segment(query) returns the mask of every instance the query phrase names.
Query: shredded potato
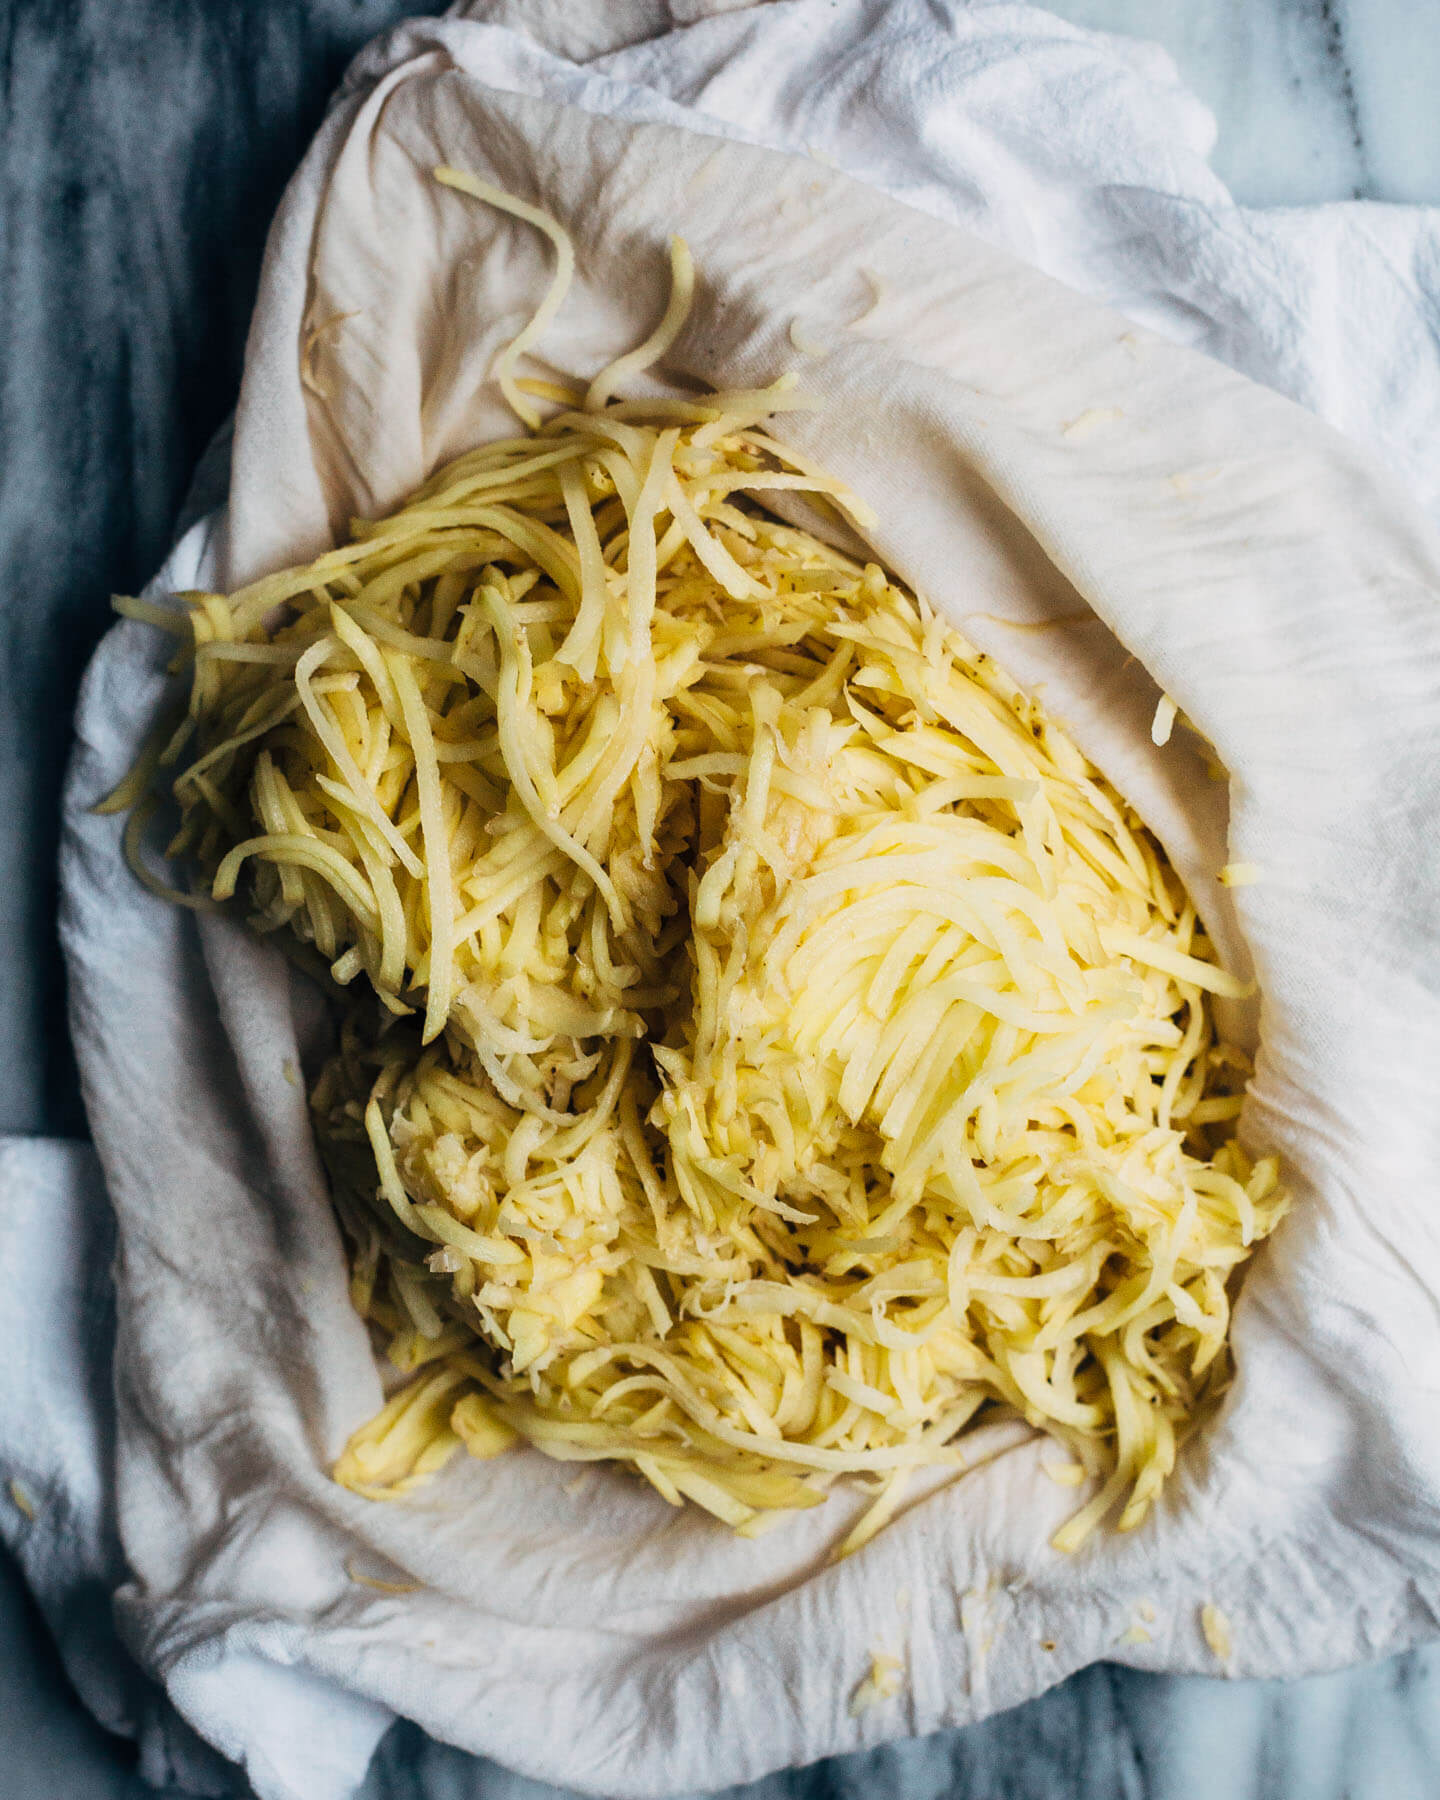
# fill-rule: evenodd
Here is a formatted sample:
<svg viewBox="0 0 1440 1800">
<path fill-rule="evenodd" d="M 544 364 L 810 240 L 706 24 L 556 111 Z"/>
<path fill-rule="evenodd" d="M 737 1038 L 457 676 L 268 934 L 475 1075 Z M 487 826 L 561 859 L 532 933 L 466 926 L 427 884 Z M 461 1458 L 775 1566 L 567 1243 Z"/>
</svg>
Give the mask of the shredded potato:
<svg viewBox="0 0 1440 1800">
<path fill-rule="evenodd" d="M 1106 1516 L 1138 1525 L 1172 1467 L 1178 1439 L 1222 1384 L 1232 1276 L 1284 1210 L 1274 1159 L 1252 1161 L 1232 1138 L 1248 1064 L 1214 1036 L 1206 994 L 1233 992 L 1157 842 L 1047 714 L 898 581 L 764 510 L 781 489 L 864 522 L 861 504 L 762 429 L 787 389 L 639 403 L 609 397 L 682 329 L 692 271 L 677 243 L 672 302 L 651 340 L 577 393 L 503 379 L 562 408 L 535 428 L 451 462 L 390 518 L 355 522 L 349 544 L 234 593 L 184 595 L 189 716 L 145 765 L 172 767 L 181 824 L 168 852 L 198 868 L 214 900 L 241 899 L 253 926 L 317 952 L 344 1003 L 342 1044 L 312 1093 L 315 1124 L 353 1252 L 353 1297 L 412 1379 L 344 1452 L 335 1478 L 368 1495 L 405 1493 L 461 1446 L 489 1457 L 519 1438 L 562 1460 L 626 1462 L 673 1504 L 690 1500 L 748 1534 L 852 1475 L 874 1484 L 874 1504 L 843 1545 L 854 1550 L 893 1514 L 914 1469 L 963 1465 L 965 1428 L 1003 1408 L 1059 1439 L 1094 1489 L 1055 1543 L 1071 1549 Z M 536 222 L 531 210 L 447 170 L 446 182 Z M 571 253 L 551 220 L 560 269 L 542 312 L 559 307 Z"/>
</svg>

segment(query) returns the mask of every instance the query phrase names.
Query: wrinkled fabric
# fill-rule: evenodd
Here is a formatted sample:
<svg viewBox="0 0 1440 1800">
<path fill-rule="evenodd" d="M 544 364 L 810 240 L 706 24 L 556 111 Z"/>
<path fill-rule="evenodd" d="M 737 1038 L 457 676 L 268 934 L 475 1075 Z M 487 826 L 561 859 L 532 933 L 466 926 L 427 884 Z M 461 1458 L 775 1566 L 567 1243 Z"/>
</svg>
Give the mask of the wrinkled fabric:
<svg viewBox="0 0 1440 1800">
<path fill-rule="evenodd" d="M 1243 1131 L 1284 1158 L 1295 1211 L 1251 1267 L 1235 1317 L 1236 1383 L 1143 1528 L 1059 1557 L 1047 1540 L 1081 1497 L 1045 1478 L 1046 1440 L 992 1427 L 966 1474 L 927 1488 L 861 1555 L 827 1561 L 864 1499 L 852 1490 L 751 1543 L 605 1469 L 585 1479 L 527 1449 L 483 1466 L 463 1459 L 416 1496 L 379 1506 L 334 1487 L 324 1470 L 382 1392 L 310 1138 L 302 1084 L 328 1039 L 320 1004 L 271 947 L 145 894 L 120 862 L 117 822 L 86 810 L 127 768 L 162 696 L 164 646 L 147 626 L 118 625 L 86 677 L 67 806 L 62 927 L 96 1166 L 79 1150 L 0 1155 L 5 1332 L 25 1334 L 57 1400 L 43 1432 L 0 1396 L 0 1450 L 44 1502 L 7 1528 L 53 1618 L 80 1581 L 115 1586 L 120 1640 L 169 1693 L 173 1715 L 122 1698 L 113 1647 L 69 1641 L 88 1701 L 185 1774 L 193 1734 L 242 1767 L 264 1800 L 344 1800 L 395 1715 L 533 1776 L 600 1793 L 663 1796 L 986 1715 L 1104 1656 L 1155 1670 L 1219 1672 L 1199 1615 L 1213 1604 L 1230 1620 L 1234 1674 L 1301 1674 L 1400 1649 L 1435 1634 L 1440 1590 L 1440 1106 L 1440 550 L 1436 538 L 1436 215 L 1360 205 L 1264 215 L 1235 208 L 1204 163 L 1212 127 L 1158 51 L 1077 30 L 1029 7 L 793 0 L 748 9 L 640 0 L 617 6 L 501 3 L 395 32 L 355 66 L 276 218 L 249 344 L 227 506 L 187 534 L 154 589 L 233 584 L 324 548 L 352 515 L 390 507 L 446 457 L 509 426 L 489 366 L 544 291 L 548 252 L 532 230 L 431 182 L 436 162 L 464 167 L 552 211 L 575 237 L 579 279 L 539 351 L 543 368 L 580 377 L 644 335 L 665 303 L 668 235 L 687 237 L 700 274 L 695 311 L 655 380 L 753 385 L 793 368 L 819 410 L 782 416 L 778 432 L 843 475 L 879 515 L 873 549 L 1046 702 L 1160 835 L 1232 967 L 1255 975 L 1261 1000 L 1226 1021 L 1260 1046 Z M 116 1411 L 94 1357 L 104 1178 L 115 1219 Z M 1213 783 L 1188 732 L 1154 747 L 1149 722 L 1163 690 L 1210 740 L 1232 779 Z M 848 1702 L 876 1650 L 903 1660 L 902 1691 L 852 1719 Z M 1225 861 L 1259 864 L 1255 887 L 1221 889 Z"/>
</svg>

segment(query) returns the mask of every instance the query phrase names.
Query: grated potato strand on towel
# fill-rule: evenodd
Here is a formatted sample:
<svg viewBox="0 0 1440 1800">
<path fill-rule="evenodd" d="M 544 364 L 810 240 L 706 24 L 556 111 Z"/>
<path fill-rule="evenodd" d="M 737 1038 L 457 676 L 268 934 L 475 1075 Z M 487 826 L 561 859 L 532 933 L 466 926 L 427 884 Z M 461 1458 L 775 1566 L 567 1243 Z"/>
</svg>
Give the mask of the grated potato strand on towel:
<svg viewBox="0 0 1440 1800">
<path fill-rule="evenodd" d="M 342 1045 L 313 1090 L 315 1124 L 353 1252 L 353 1295 L 411 1379 L 348 1446 L 336 1478 L 375 1496 L 406 1492 L 462 1445 L 486 1457 L 523 1438 L 556 1458 L 627 1462 L 661 1493 L 752 1533 L 851 1474 L 874 1485 L 874 1503 L 843 1546 L 853 1550 L 893 1514 L 911 1470 L 963 1463 L 965 1428 L 1003 1408 L 1056 1436 L 1097 1482 L 1056 1543 L 1072 1548 L 1105 1516 L 1137 1525 L 1172 1468 L 1178 1439 L 1222 1384 L 1233 1275 L 1284 1210 L 1274 1159 L 1251 1160 L 1232 1137 L 1248 1065 L 1213 1032 L 1206 995 L 1233 992 L 1158 844 L 1050 717 L 911 592 L 764 510 L 782 489 L 864 525 L 860 504 L 763 429 L 786 389 L 673 401 L 611 401 L 609 371 L 535 430 L 461 456 L 389 519 L 355 524 L 350 544 L 231 595 L 186 595 L 190 713 L 165 748 L 182 821 L 169 853 L 199 866 L 215 899 L 242 897 L 253 927 L 304 943 L 344 997 Z M 688 258 L 676 247 L 676 290 L 688 295 Z"/>
</svg>

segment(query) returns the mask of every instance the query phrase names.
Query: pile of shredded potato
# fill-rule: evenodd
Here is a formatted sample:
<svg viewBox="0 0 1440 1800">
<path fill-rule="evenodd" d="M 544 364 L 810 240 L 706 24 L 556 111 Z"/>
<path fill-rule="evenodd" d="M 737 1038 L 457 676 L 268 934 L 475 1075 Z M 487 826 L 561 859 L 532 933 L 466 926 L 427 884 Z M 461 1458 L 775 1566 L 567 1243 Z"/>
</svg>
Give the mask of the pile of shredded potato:
<svg viewBox="0 0 1440 1800">
<path fill-rule="evenodd" d="M 1071 1548 L 1117 1507 L 1122 1530 L 1141 1521 L 1225 1361 L 1230 1278 L 1284 1209 L 1273 1159 L 1252 1163 L 1232 1138 L 1247 1062 L 1213 1034 L 1205 996 L 1232 992 L 1159 845 L 1051 719 L 913 594 L 764 509 L 777 489 L 865 525 L 859 502 L 762 429 L 786 388 L 689 400 L 611 401 L 610 394 L 673 339 L 689 302 L 689 259 L 676 244 L 674 299 L 658 331 L 581 395 L 501 378 L 531 429 L 454 461 L 390 518 L 355 524 L 350 544 L 235 593 L 186 595 L 187 721 L 138 776 L 190 757 L 172 786 L 182 819 L 169 853 L 199 867 L 215 899 L 242 898 L 253 926 L 311 946 L 344 999 L 343 1045 L 314 1088 L 313 1115 L 353 1254 L 353 1295 L 411 1379 L 345 1450 L 336 1478 L 376 1496 L 406 1491 L 463 1444 L 482 1457 L 523 1438 L 556 1458 L 628 1462 L 672 1502 L 689 1498 L 746 1533 L 818 1500 L 839 1475 L 869 1477 L 876 1496 L 846 1549 L 885 1523 L 915 1468 L 964 1464 L 964 1428 L 1002 1408 L 1061 1439 L 1097 1486 L 1055 1542 Z M 569 268 L 558 226 L 479 183 L 449 181 L 545 227 L 561 250 L 552 314 Z"/>
</svg>

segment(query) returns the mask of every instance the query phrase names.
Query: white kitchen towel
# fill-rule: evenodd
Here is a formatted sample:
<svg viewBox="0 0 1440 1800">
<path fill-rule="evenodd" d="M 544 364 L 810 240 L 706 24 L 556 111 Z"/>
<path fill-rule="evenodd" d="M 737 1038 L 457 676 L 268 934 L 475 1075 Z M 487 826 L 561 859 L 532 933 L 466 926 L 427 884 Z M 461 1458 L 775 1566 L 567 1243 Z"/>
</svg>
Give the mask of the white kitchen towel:
<svg viewBox="0 0 1440 1800">
<path fill-rule="evenodd" d="M 1044 1444 L 1027 1438 L 919 1503 L 855 1559 L 825 1562 L 856 1502 L 844 1496 L 750 1544 L 603 1471 L 583 1485 L 533 1452 L 454 1468 L 410 1502 L 376 1507 L 332 1487 L 323 1469 L 379 1395 L 293 1077 L 317 1041 L 315 1001 L 240 930 L 154 903 L 122 872 L 115 825 L 84 810 L 124 768 L 158 700 L 160 648 L 140 625 L 114 631 L 86 679 L 67 817 L 64 927 L 86 1099 L 117 1224 L 118 1423 L 106 1419 L 76 1311 L 102 1238 L 83 1159 L 11 1154 L 0 1187 L 17 1245 L 0 1270 L 4 1328 L 73 1400 L 40 1422 L 15 1394 L 0 1395 L 0 1454 L 29 1485 L 7 1528 L 55 1619 L 75 1582 L 120 1582 L 119 1632 L 201 1737 L 244 1766 L 263 1797 L 341 1800 L 393 1715 L 538 1776 L 602 1792 L 664 1795 L 983 1715 L 1108 1654 L 1154 1669 L 1217 1670 L 1201 1607 L 1230 1618 L 1234 1672 L 1298 1674 L 1433 1636 L 1440 1606 L 1440 1105 L 1440 551 L 1419 507 L 1374 472 L 1380 461 L 1437 510 L 1436 219 L 1415 210 L 1348 207 L 1267 216 L 1235 209 L 1203 164 L 1210 126 L 1159 53 L 1077 31 L 1030 7 L 789 0 L 754 9 L 514 2 L 404 29 L 362 57 L 283 205 L 270 243 L 238 415 L 230 506 L 183 541 L 157 588 L 237 580 L 319 548 L 351 513 L 390 504 L 446 455 L 503 425 L 487 365 L 542 290 L 546 255 L 527 230 L 429 182 L 433 162 L 460 163 L 551 208 L 575 235 L 582 278 L 541 349 L 552 367 L 582 373 L 641 335 L 661 307 L 667 234 L 688 236 L 702 276 L 697 311 L 666 365 L 676 379 L 761 380 L 793 366 L 824 408 L 784 429 L 846 476 L 882 516 L 875 547 L 1058 712 L 1162 835 L 1232 959 L 1260 978 L 1262 1055 L 1245 1128 L 1286 1156 L 1296 1213 L 1254 1266 L 1236 1317 L 1237 1384 L 1144 1530 L 1059 1558 L 1046 1540 L 1076 1497 L 1043 1478 Z M 1151 746 L 1147 719 L 1162 686 L 1211 739 L 1232 774 L 1228 800 L 1181 744 Z M 901 1692 L 852 1719 L 848 1701 L 876 1649 L 902 1659 Z M 91 1703 L 138 1729 L 97 1651 L 85 1676 Z M 1266 879 L 1227 898 L 1213 876 L 1225 859 L 1259 862 Z M 1279 388 L 1365 441 L 1361 452 L 1269 390 Z"/>
</svg>

